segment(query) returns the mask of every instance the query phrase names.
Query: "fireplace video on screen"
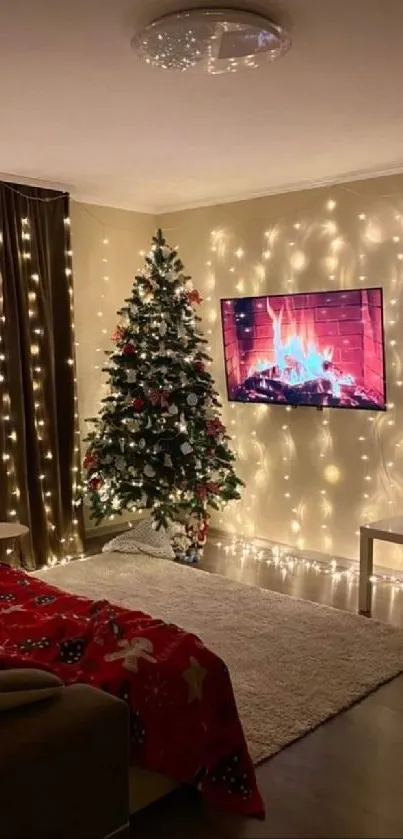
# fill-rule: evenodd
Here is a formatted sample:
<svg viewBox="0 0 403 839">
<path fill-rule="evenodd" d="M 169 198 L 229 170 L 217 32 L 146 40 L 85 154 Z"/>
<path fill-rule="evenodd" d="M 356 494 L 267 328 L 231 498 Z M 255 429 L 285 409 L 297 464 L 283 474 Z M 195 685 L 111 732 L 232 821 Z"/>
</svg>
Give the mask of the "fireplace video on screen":
<svg viewBox="0 0 403 839">
<path fill-rule="evenodd" d="M 386 410 L 386 388 L 385 377 L 382 288 L 367 289 L 230 299 L 221 300 L 225 363 L 229 401 L 306 406 L 352 408 L 374 410 Z"/>
</svg>

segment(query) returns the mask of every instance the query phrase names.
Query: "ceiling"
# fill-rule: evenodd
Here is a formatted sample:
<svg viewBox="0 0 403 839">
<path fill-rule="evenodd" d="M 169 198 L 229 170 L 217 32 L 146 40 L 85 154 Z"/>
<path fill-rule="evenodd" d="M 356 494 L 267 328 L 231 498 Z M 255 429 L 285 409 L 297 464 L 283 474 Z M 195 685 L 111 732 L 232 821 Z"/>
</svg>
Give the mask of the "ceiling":
<svg viewBox="0 0 403 839">
<path fill-rule="evenodd" d="M 271 14 L 289 27 L 294 41 L 290 53 L 277 63 L 238 75 L 208 77 L 163 73 L 139 64 L 130 48 L 130 39 L 139 26 L 164 13 L 192 5 L 184 0 L 0 0 L 0 171 L 24 180 L 35 179 L 68 189 L 76 199 L 118 207 L 155 212 L 239 199 L 349 178 L 403 170 L 403 98 L 400 91 L 403 74 L 403 0 L 288 0 L 256 3 L 245 0 L 239 6 Z M 230 3 L 196 2 L 194 6 L 235 5 Z"/>
</svg>

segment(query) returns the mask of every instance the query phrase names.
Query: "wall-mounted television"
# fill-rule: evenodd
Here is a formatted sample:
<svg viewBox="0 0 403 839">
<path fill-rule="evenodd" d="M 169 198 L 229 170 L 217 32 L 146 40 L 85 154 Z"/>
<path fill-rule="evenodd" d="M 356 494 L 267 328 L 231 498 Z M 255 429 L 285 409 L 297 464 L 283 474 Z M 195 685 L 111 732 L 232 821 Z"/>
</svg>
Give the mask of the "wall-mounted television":
<svg viewBox="0 0 403 839">
<path fill-rule="evenodd" d="M 381 288 L 370 288 L 225 299 L 221 300 L 224 351 L 228 396 L 230 401 L 301 406 L 350 408 L 386 411 L 386 385 L 383 316 L 383 296 Z"/>
</svg>

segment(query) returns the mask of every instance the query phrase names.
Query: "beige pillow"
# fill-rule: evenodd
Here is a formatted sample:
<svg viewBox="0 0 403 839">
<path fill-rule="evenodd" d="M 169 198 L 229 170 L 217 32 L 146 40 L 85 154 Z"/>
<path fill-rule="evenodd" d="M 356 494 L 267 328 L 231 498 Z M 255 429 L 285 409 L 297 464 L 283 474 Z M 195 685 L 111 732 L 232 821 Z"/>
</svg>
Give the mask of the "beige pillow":
<svg viewBox="0 0 403 839">
<path fill-rule="evenodd" d="M 59 694 L 64 689 L 64 683 L 55 675 L 46 671 L 31 669 L 12 669 L 10 670 L 0 670 L 0 711 L 8 710 L 35 703 Z"/>
</svg>

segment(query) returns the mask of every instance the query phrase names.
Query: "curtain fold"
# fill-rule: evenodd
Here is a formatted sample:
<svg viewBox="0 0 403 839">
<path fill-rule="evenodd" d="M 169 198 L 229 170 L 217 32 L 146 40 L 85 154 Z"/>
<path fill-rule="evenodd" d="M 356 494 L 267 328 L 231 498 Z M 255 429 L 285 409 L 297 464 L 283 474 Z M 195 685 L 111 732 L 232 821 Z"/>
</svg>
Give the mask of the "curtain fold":
<svg viewBox="0 0 403 839">
<path fill-rule="evenodd" d="M 70 241 L 69 196 L 64 193 L 2 182 L 0 189 L 0 521 L 18 521 L 28 526 L 31 535 L 21 542 L 21 563 L 30 570 L 70 557 L 82 551 L 82 515 L 74 505 L 76 485 L 79 479 L 80 460 L 74 353 L 72 255 Z"/>
</svg>

